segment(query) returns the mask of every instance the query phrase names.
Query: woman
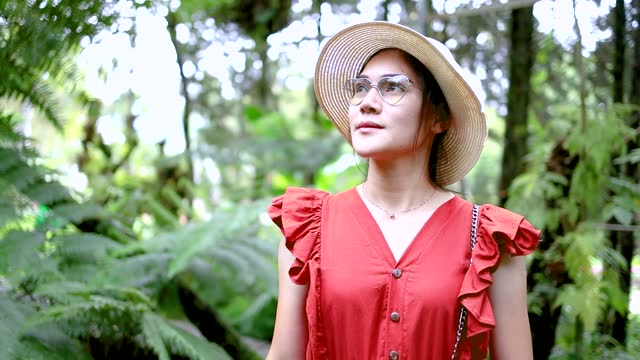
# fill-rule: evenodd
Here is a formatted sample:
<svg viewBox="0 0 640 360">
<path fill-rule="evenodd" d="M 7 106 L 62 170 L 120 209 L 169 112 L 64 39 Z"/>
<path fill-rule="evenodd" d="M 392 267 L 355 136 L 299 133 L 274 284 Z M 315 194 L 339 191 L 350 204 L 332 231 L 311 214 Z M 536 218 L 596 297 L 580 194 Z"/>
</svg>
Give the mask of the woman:
<svg viewBox="0 0 640 360">
<path fill-rule="evenodd" d="M 351 26 L 331 37 L 318 58 L 315 83 L 316 97 L 327 115 L 358 155 L 370 160 L 366 181 L 357 187 L 335 195 L 312 189 L 290 188 L 270 205 L 268 212 L 285 236 L 279 251 L 279 297 L 273 341 L 267 360 L 315 359 L 485 359 L 490 350 L 492 359 L 532 359 L 532 347 L 527 313 L 525 260 L 522 256 L 536 249 L 540 233 L 519 215 L 489 204 L 477 208 L 444 188 L 458 181 L 471 169 L 479 157 L 487 132 L 481 105 L 467 81 L 460 75 L 460 68 L 444 45 L 402 26 L 383 22 L 371 22 Z"/>
</svg>

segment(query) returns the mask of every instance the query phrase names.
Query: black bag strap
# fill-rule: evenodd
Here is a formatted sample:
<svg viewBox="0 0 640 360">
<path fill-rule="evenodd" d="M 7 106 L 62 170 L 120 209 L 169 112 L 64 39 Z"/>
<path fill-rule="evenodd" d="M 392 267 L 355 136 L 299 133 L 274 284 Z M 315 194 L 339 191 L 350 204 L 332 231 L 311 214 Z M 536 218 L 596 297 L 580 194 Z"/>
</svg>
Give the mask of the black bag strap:
<svg viewBox="0 0 640 360">
<path fill-rule="evenodd" d="M 472 223 L 470 237 L 470 253 L 469 266 L 471 266 L 473 261 L 472 255 L 475 245 L 476 245 L 477 235 L 478 220 L 479 206 L 473 203 L 472 212 Z M 454 360 L 457 354 L 458 347 L 461 340 L 465 322 L 467 317 L 467 313 L 465 308 L 461 305 L 461 309 L 458 324 L 456 335 L 456 342 L 455 342 L 451 359 Z"/>
</svg>

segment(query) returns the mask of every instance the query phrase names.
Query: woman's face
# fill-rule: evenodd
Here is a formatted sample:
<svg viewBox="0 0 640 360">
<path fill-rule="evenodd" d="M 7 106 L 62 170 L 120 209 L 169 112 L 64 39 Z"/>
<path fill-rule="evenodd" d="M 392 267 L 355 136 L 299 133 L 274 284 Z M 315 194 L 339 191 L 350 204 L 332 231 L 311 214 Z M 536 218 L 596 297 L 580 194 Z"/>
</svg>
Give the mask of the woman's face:
<svg viewBox="0 0 640 360">
<path fill-rule="evenodd" d="M 363 93 L 364 97 L 361 103 L 357 105 L 350 105 L 349 111 L 352 145 L 357 154 L 365 158 L 388 160 L 415 153 L 416 147 L 422 148 L 424 144 L 424 134 L 426 126 L 420 126 L 422 119 L 423 91 L 420 89 L 422 85 L 416 74 L 400 51 L 396 49 L 389 49 L 381 52 L 372 57 L 358 77 L 368 78 L 374 86 L 382 77 L 398 75 L 406 75 L 415 86 L 408 86 L 406 92 L 400 101 L 393 105 L 385 102 L 378 91 L 372 87 L 368 92 Z M 416 135 L 420 129 L 421 133 L 416 144 Z"/>
</svg>

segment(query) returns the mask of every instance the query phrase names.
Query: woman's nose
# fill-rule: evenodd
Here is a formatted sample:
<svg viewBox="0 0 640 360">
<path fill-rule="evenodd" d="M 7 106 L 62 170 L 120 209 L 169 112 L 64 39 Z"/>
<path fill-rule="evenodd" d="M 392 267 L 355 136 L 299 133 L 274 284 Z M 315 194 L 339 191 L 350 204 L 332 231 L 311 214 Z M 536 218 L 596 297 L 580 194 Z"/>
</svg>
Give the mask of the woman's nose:
<svg viewBox="0 0 640 360">
<path fill-rule="evenodd" d="M 371 87 L 366 95 L 362 101 L 360 105 L 360 111 L 363 113 L 374 113 L 380 111 L 381 102 L 383 101 L 379 92 L 376 87 Z"/>
</svg>

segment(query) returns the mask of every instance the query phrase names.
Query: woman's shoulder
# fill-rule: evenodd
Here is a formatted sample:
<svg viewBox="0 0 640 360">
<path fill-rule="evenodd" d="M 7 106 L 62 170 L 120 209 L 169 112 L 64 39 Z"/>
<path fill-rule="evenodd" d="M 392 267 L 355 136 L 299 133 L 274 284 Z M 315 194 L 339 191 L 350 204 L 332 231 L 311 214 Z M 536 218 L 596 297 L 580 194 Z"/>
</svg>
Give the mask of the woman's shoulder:
<svg viewBox="0 0 640 360">
<path fill-rule="evenodd" d="M 540 238 L 540 231 L 536 228 L 520 214 L 496 205 L 488 204 L 484 204 L 479 207 L 478 232 L 478 236 L 486 240 L 490 239 L 496 242 L 502 252 L 508 252 L 512 255 L 525 255 L 534 251 L 538 245 Z"/>
<path fill-rule="evenodd" d="M 283 194 L 273 199 L 267 210 L 271 219 L 280 229 L 285 239 L 285 246 L 289 249 L 296 259 L 290 268 L 289 274 L 294 282 L 298 284 L 308 283 L 310 274 L 307 263 L 311 260 L 319 257 L 319 238 L 321 226 L 321 218 L 324 201 L 330 194 L 325 191 L 307 188 L 289 187 Z"/>
<path fill-rule="evenodd" d="M 309 220 L 318 219 L 320 218 L 323 201 L 329 194 L 328 192 L 321 190 L 309 188 L 295 187 L 288 187 L 282 195 L 275 197 L 267 208 L 267 212 L 275 224 L 280 228 L 286 236 L 288 228 L 298 227 L 306 225 L 309 225 Z"/>
</svg>

